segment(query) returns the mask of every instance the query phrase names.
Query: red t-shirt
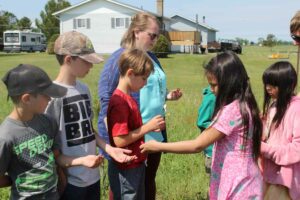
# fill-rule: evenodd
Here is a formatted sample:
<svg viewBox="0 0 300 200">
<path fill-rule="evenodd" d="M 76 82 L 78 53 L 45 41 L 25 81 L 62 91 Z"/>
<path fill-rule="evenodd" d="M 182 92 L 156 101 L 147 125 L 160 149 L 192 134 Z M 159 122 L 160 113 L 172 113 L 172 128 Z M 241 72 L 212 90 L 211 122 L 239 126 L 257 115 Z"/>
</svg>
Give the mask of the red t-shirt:
<svg viewBox="0 0 300 200">
<path fill-rule="evenodd" d="M 131 96 L 124 93 L 120 90 L 116 89 L 111 97 L 108 108 L 107 115 L 108 130 L 110 142 L 111 146 L 116 146 L 113 140 L 113 137 L 130 134 L 129 132 L 139 128 L 143 125 L 141 115 L 137 104 L 135 100 Z M 138 166 L 146 160 L 146 155 L 140 152 L 140 145 L 144 143 L 144 138 L 142 138 L 124 148 L 132 150 L 132 155 L 136 155 L 137 159 L 130 163 L 118 163 L 118 166 L 123 169 L 133 168 Z"/>
</svg>

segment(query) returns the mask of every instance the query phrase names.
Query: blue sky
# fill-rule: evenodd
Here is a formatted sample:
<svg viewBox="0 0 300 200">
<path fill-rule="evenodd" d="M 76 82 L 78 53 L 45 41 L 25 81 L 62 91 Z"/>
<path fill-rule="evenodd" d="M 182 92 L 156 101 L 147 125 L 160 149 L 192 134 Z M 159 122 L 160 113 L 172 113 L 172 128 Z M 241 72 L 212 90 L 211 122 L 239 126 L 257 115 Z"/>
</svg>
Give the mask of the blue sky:
<svg viewBox="0 0 300 200">
<path fill-rule="evenodd" d="M 164 15 L 170 17 L 176 14 L 189 19 L 195 19 L 197 13 L 199 17 L 199 21 L 202 20 L 202 16 L 205 16 L 206 24 L 218 30 L 217 37 L 218 38 L 232 39 L 236 37 L 246 38 L 252 41 L 256 41 L 260 37 L 266 38 L 267 34 L 271 33 L 275 35 L 277 39 L 287 40 L 291 41 L 289 34 L 289 22 L 291 18 L 297 10 L 300 10 L 300 0 L 164 0 Z M 24 16 L 29 17 L 33 22 L 35 18 L 39 18 L 40 11 L 43 10 L 47 0 L 0 0 L 0 10 L 5 10 L 13 13 L 19 18 Z M 120 1 L 137 7 L 141 7 L 145 10 L 156 12 L 156 0 L 118 0 Z M 80 2 L 83 0 L 68 0 L 72 5 Z"/>
</svg>

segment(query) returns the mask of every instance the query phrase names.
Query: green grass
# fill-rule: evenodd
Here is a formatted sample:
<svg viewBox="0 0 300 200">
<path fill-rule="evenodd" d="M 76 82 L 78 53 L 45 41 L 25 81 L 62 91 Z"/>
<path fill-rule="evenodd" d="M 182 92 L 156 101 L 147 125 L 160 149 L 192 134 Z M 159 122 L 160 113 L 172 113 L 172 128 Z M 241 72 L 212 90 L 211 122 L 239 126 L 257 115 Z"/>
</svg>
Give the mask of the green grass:
<svg viewBox="0 0 300 200">
<path fill-rule="evenodd" d="M 173 54 L 166 58 L 160 60 L 167 75 L 167 84 L 169 89 L 177 88 L 181 88 L 184 94 L 182 98 L 177 102 L 167 102 L 167 124 L 169 141 L 177 141 L 195 138 L 199 133 L 196 123 L 198 107 L 201 101 L 201 90 L 207 86 L 207 81 L 204 75 L 203 67 L 203 63 L 208 61 L 214 54 L 199 55 L 181 54 Z M 205 173 L 204 166 L 204 158 L 202 154 L 185 155 L 169 154 L 163 154 L 157 177 L 157 199 L 162 200 L 170 200 L 181 199 L 185 200 L 206 199 L 208 184 L 208 177 Z M 274 47 L 271 52 L 270 48 L 263 47 L 252 46 L 248 47 L 244 47 L 243 52 L 240 56 L 247 70 L 252 86 L 253 91 L 261 107 L 263 97 L 263 86 L 261 80 L 262 73 L 270 64 L 278 60 L 267 59 L 269 55 L 274 52 L 285 51 L 295 52 L 297 48 L 292 46 Z M 20 63 L 30 63 L 41 67 L 47 71 L 51 78 L 55 78 L 59 68 L 54 56 L 43 53 L 37 53 L 29 54 L 26 53 L 22 54 L 0 54 L 0 76 L 3 77 L 4 73 L 10 68 L 15 66 Z M 97 98 L 97 85 L 100 72 L 104 64 L 94 66 L 87 77 L 81 81 L 89 85 L 92 93 L 94 106 L 92 107 L 96 113 L 99 105 Z M 0 98 L 1 109 L 0 112 L 0 123 L 9 114 L 12 104 L 5 99 L 7 95 L 4 84 L 1 81 L 0 86 L 1 93 Z M 101 168 L 102 184 L 102 199 L 107 199 L 107 190 L 108 186 L 106 170 L 106 162 L 103 170 Z M 0 199 L 8 199 L 8 189 L 0 189 Z M 296 68 L 296 53 L 291 53 L 289 60 Z M 96 128 L 96 118 L 94 121 Z"/>
</svg>

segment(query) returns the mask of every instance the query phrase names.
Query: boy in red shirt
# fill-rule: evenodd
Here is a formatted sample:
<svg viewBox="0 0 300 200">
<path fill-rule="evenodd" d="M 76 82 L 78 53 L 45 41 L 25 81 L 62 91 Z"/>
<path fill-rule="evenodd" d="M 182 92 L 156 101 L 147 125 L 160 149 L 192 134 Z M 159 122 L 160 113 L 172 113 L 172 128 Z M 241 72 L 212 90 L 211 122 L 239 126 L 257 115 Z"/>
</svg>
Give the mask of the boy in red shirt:
<svg viewBox="0 0 300 200">
<path fill-rule="evenodd" d="M 151 131 L 163 129 L 165 125 L 163 117 L 158 115 L 147 123 L 143 125 L 141 115 L 137 103 L 130 95 L 133 92 L 137 92 L 147 83 L 147 79 L 151 72 L 153 72 L 153 65 L 151 60 L 144 50 L 133 49 L 124 52 L 121 56 L 119 63 L 120 78 L 119 83 L 110 100 L 107 113 L 108 131 L 111 145 L 113 146 L 125 148 L 132 150 L 132 155 L 134 155 L 138 158 L 129 163 L 119 163 L 114 161 L 109 163 L 108 172 L 110 184 L 113 193 L 114 199 L 136 199 L 143 200 L 145 197 L 144 183 L 145 173 L 145 161 L 147 156 L 140 152 L 139 146 L 144 143 L 144 135 Z"/>
</svg>

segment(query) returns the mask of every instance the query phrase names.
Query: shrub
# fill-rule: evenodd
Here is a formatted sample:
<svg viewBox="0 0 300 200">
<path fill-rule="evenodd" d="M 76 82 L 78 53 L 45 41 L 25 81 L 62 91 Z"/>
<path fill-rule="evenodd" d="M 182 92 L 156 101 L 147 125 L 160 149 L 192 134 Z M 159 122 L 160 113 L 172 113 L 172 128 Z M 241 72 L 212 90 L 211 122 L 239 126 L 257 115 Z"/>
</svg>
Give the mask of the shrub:
<svg viewBox="0 0 300 200">
<path fill-rule="evenodd" d="M 169 52 L 170 52 L 169 47 L 169 43 L 168 39 L 163 35 L 161 33 L 157 41 L 152 50 L 157 57 L 167 57 Z"/>
<path fill-rule="evenodd" d="M 59 34 L 55 34 L 53 35 L 52 35 L 48 42 L 47 47 L 47 53 L 50 54 L 54 54 L 54 44 L 56 39 L 58 38 Z"/>
</svg>

